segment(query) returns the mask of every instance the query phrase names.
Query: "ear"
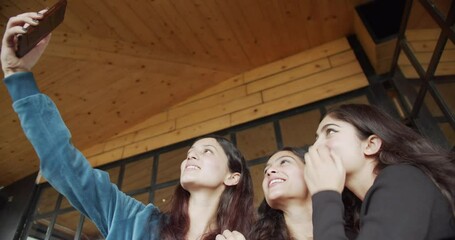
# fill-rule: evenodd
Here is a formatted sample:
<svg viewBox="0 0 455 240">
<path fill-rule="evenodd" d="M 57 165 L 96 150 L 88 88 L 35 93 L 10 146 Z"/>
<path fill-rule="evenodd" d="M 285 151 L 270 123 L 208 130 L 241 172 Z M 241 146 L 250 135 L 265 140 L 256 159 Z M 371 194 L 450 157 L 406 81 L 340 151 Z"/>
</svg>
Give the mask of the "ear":
<svg viewBox="0 0 455 240">
<path fill-rule="evenodd" d="M 241 174 L 237 172 L 233 173 L 230 173 L 224 181 L 224 184 L 227 186 L 232 186 L 237 185 L 240 180 Z"/>
<path fill-rule="evenodd" d="M 381 148 L 382 144 L 382 141 L 377 135 L 373 134 L 374 135 L 370 135 L 365 141 L 365 145 L 364 152 L 365 155 L 370 156 L 377 154 Z"/>
</svg>

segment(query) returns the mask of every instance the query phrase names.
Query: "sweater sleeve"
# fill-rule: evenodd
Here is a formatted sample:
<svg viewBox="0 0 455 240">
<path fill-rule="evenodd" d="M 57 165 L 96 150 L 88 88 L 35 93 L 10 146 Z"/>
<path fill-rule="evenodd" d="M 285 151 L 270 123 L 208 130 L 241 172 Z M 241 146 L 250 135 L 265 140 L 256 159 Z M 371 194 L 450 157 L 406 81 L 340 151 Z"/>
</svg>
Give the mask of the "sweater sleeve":
<svg viewBox="0 0 455 240">
<path fill-rule="evenodd" d="M 438 190 L 428 177 L 418 169 L 414 167 L 402 165 L 395 165 L 383 169 L 368 192 L 362 204 L 362 209 L 360 215 L 360 231 L 356 239 L 366 240 L 395 239 L 425 239 L 430 224 L 431 214 L 435 193 Z M 325 191 L 313 195 L 313 216 L 314 238 L 319 240 L 324 239 L 347 239 L 343 226 L 343 204 L 339 193 L 332 191 Z"/>
<path fill-rule="evenodd" d="M 347 239 L 344 228 L 344 219 L 343 221 L 344 206 L 342 201 L 341 194 L 335 191 L 322 191 L 313 195 L 312 199 L 313 209 L 313 229 L 314 239 L 325 239 L 330 240 Z"/>
<path fill-rule="evenodd" d="M 99 170 L 93 169 L 81 152 L 72 145 L 70 133 L 63 121 L 55 105 L 50 98 L 39 91 L 33 77 L 33 73 L 17 73 L 3 79 L 13 100 L 13 107 L 19 116 L 22 127 L 27 137 L 32 144 L 40 160 L 40 168 L 43 175 L 55 189 L 65 196 L 75 208 L 91 219 L 97 226 L 103 235 L 107 235 L 111 226 L 115 220 L 122 220 L 134 216 L 137 212 L 142 210 L 145 206 L 141 203 L 119 191 L 116 185 L 112 184 L 107 173 Z"/>
</svg>

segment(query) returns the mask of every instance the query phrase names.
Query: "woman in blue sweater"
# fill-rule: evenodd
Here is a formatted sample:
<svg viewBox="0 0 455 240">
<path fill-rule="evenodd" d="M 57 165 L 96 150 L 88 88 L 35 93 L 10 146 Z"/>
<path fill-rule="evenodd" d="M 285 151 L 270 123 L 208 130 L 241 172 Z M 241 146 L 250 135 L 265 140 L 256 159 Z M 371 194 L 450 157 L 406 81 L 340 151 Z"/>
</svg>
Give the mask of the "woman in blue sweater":
<svg viewBox="0 0 455 240">
<path fill-rule="evenodd" d="M 176 190 L 169 213 L 162 213 L 152 204 L 145 205 L 121 192 L 115 185 L 110 183 L 109 177 L 106 172 L 92 168 L 84 156 L 72 145 L 70 132 L 65 125 L 55 105 L 50 98 L 40 92 L 30 71 L 42 54 L 49 42 L 50 36 L 46 37 L 30 52 L 22 58 L 16 58 L 15 53 L 17 35 L 27 31 L 23 24 L 37 25 L 42 17 L 41 13 L 24 13 L 9 19 L 2 42 L 1 55 L 1 63 L 6 85 L 13 101 L 13 107 L 19 117 L 25 133 L 40 158 L 40 168 L 43 175 L 51 185 L 66 197 L 74 207 L 92 220 L 106 239 L 214 239 L 216 235 L 226 229 L 235 230 L 244 233 L 248 231 L 253 221 L 254 214 L 251 176 L 242 155 L 235 146 L 226 139 L 216 136 L 208 136 L 195 141 L 181 165 L 181 173 L 180 184 Z"/>
<path fill-rule="evenodd" d="M 361 204 L 358 208 L 359 223 L 357 239 L 380 240 L 407 239 L 411 240 L 426 239 L 455 239 L 455 161 L 453 153 L 435 146 L 408 127 L 373 106 L 350 104 L 330 110 L 320 123 L 316 133 L 317 139 L 305 157 L 306 164 L 304 177 L 312 197 L 314 238 L 320 240 L 346 239 L 343 223 L 343 208 L 341 192 L 345 186 L 356 196 Z"/>
</svg>

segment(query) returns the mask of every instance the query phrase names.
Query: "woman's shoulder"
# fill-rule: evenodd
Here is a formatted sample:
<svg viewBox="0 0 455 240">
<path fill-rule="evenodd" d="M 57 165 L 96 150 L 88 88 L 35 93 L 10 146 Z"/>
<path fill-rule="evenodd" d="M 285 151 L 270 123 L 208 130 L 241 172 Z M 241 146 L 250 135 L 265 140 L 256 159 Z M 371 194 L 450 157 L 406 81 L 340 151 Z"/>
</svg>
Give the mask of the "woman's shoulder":
<svg viewBox="0 0 455 240">
<path fill-rule="evenodd" d="M 416 188 L 420 189 L 420 191 L 424 190 L 433 191 L 437 188 L 429 176 L 422 171 L 422 170 L 415 166 L 404 164 L 397 164 L 395 165 L 391 165 L 386 167 L 380 171 L 376 179 L 374 185 L 379 186 L 389 186 L 396 189 L 401 190 Z"/>
</svg>

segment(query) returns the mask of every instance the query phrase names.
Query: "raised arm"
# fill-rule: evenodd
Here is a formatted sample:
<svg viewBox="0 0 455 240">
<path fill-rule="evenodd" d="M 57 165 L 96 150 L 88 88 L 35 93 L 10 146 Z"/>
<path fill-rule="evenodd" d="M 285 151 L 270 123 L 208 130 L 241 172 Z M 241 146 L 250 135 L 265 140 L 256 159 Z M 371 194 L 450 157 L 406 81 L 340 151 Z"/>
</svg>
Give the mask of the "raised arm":
<svg viewBox="0 0 455 240">
<path fill-rule="evenodd" d="M 114 223 L 130 218 L 145 208 L 143 204 L 119 191 L 115 185 L 111 183 L 108 174 L 102 171 L 93 169 L 80 151 L 73 146 L 70 133 L 63 121 L 55 105 L 50 98 L 40 92 L 30 71 L 42 54 L 50 39 L 50 35 L 42 41 L 30 52 L 22 58 L 16 58 L 15 53 L 17 35 L 25 32 L 22 26 L 26 23 L 33 25 L 39 24 L 40 14 L 34 13 L 26 13 L 11 18 L 8 22 L 5 34 L 3 38 L 1 55 L 2 67 L 5 77 L 4 81 L 13 101 L 13 107 L 20 119 L 24 132 L 34 148 L 40 159 L 40 168 L 44 177 L 48 180 L 50 184 L 67 198 L 73 206 L 94 221 L 104 236 L 106 236 Z"/>
</svg>

